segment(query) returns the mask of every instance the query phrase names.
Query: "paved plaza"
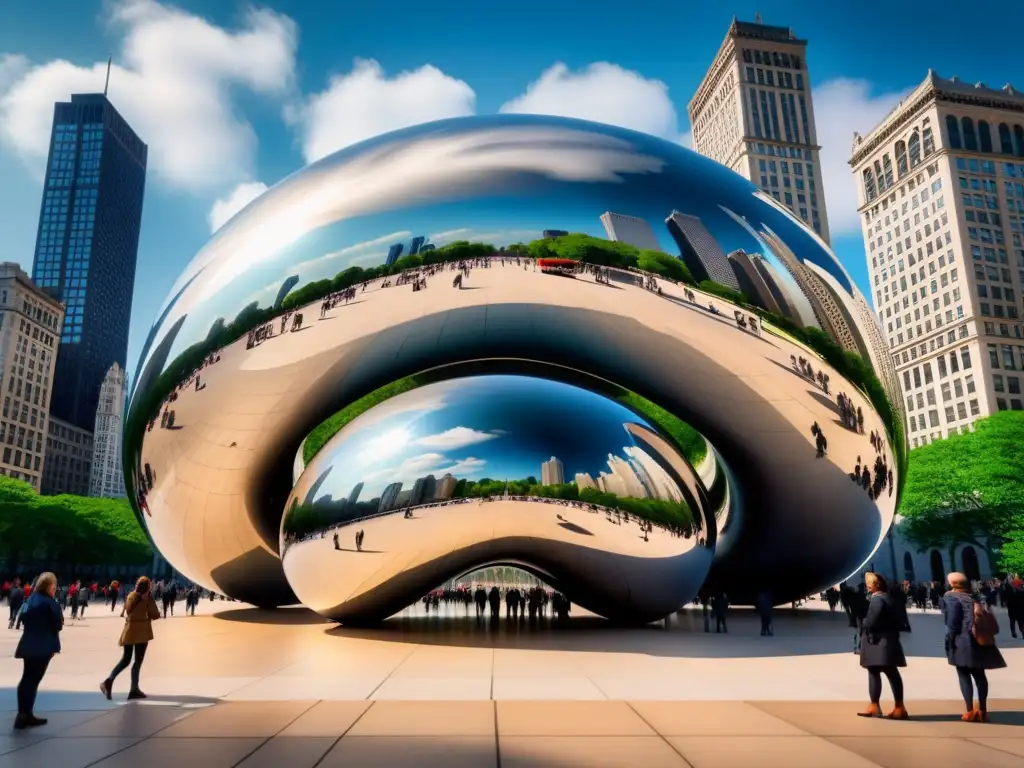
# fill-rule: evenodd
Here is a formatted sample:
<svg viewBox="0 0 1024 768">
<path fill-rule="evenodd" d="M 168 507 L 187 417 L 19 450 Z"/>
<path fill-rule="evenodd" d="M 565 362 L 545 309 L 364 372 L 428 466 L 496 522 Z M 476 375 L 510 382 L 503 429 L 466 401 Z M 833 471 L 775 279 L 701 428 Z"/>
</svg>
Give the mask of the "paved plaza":
<svg viewBox="0 0 1024 768">
<path fill-rule="evenodd" d="M 578 616 L 566 627 L 515 625 L 501 619 L 496 630 L 467 616 L 461 606 L 439 616 L 410 611 L 378 629 L 349 629 L 330 624 L 302 608 L 260 611 L 237 603 L 203 602 L 197 615 L 158 622 L 141 679 L 148 701 L 126 703 L 127 673 L 117 680 L 113 702 L 104 700 L 97 685 L 117 660 L 121 620 L 99 605 L 90 606 L 86 620 L 65 627 L 62 653 L 54 659 L 40 693 L 37 712 L 51 720 L 46 727 L 24 732 L 0 729 L 0 768 L 115 766 L 287 766 L 293 768 L 320 766 L 669 766 L 713 768 L 737 766 L 935 768 L 1024 766 L 1024 641 L 1001 637 L 1009 669 L 992 672 L 992 724 L 962 724 L 955 676 L 943 657 L 941 627 L 937 614 L 912 613 L 913 633 L 904 636 L 910 666 L 904 671 L 911 722 L 868 721 L 854 715 L 864 704 L 866 685 L 844 617 L 819 608 L 777 611 L 775 638 L 760 638 L 756 616 L 735 610 L 727 635 L 704 634 L 699 612 L 683 611 L 666 626 L 618 630 L 593 617 Z M 0 628 L 0 716 L 11 723 L 20 662 L 12 658 L 18 633 Z"/>
</svg>

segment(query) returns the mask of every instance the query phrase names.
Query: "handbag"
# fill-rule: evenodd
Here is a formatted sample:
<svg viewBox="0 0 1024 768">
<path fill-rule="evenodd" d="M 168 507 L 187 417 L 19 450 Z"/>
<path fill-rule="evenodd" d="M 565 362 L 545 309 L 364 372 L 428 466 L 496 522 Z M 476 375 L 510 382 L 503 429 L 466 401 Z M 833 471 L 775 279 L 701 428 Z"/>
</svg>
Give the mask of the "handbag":
<svg viewBox="0 0 1024 768">
<path fill-rule="evenodd" d="M 972 630 L 973 637 L 979 646 L 995 646 L 995 636 L 998 631 L 998 624 L 994 616 L 986 611 L 975 615 Z"/>
</svg>

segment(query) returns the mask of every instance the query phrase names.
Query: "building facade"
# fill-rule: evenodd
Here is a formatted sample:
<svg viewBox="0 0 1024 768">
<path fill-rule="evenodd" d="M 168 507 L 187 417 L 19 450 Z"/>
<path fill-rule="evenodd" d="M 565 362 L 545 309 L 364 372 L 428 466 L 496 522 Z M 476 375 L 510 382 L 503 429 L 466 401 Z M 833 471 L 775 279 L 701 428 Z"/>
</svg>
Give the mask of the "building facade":
<svg viewBox="0 0 1024 768">
<path fill-rule="evenodd" d="M 404 243 L 397 243 L 390 246 L 388 252 L 385 263 L 385 266 L 390 267 L 394 265 L 397 260 L 401 257 L 404 249 Z"/>
<path fill-rule="evenodd" d="M 615 213 L 609 211 L 601 214 L 600 219 L 609 240 L 626 243 L 638 249 L 661 251 L 662 247 L 659 243 L 653 229 L 647 221 L 642 218 Z"/>
<path fill-rule="evenodd" d="M 123 475 L 121 453 L 124 412 L 126 400 L 127 382 L 124 370 L 115 362 L 108 371 L 102 383 L 95 421 L 91 475 L 89 496 L 117 498 L 126 495 Z"/>
<path fill-rule="evenodd" d="M 732 267 L 717 241 L 701 220 L 697 217 L 674 211 L 666 220 L 667 226 L 680 251 L 680 256 L 697 282 L 710 280 L 739 291 L 739 284 Z"/>
<path fill-rule="evenodd" d="M 855 136 L 850 163 L 855 174 L 874 307 L 889 345 L 906 412 L 911 448 L 969 429 L 975 420 L 997 411 L 1024 408 L 1024 327 L 1021 298 L 1024 278 L 1024 96 L 1008 85 L 1000 90 L 940 77 L 930 70 L 924 80 L 868 136 Z"/>
<path fill-rule="evenodd" d="M 0 473 L 28 482 L 38 491 L 41 487 L 44 468 L 48 417 L 53 385 L 57 352 L 64 314 L 62 305 L 35 285 L 18 265 L 13 263 L 0 263 L 0 393 L 3 403 L 0 413 Z"/>
<path fill-rule="evenodd" d="M 46 441 L 46 451 L 41 491 L 45 495 L 71 494 L 81 496 L 89 496 L 93 455 L 93 433 L 51 416 L 48 421 L 48 431 Z"/>
<path fill-rule="evenodd" d="M 103 94 L 73 95 L 71 101 L 56 103 L 33 268 L 33 281 L 67 306 L 57 363 L 51 409 L 54 415 L 83 429 L 92 429 L 102 382 L 112 362 L 125 368 L 146 172 L 148 149 Z"/>
<path fill-rule="evenodd" d="M 796 38 L 791 29 L 733 20 L 715 59 L 687 107 L 695 150 L 741 174 L 781 203 L 828 243 L 829 233 L 809 76 L 805 56 L 807 41 Z"/>
<path fill-rule="evenodd" d="M 564 483 L 564 467 L 562 461 L 553 456 L 546 462 L 542 462 L 541 469 L 541 483 L 544 485 L 559 485 Z"/>
</svg>

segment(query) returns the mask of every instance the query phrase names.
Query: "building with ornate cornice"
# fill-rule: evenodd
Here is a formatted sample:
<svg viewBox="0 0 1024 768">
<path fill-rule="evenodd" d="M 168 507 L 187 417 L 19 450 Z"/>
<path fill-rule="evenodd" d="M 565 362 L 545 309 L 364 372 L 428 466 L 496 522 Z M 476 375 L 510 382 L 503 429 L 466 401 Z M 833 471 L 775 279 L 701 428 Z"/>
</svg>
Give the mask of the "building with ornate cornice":
<svg viewBox="0 0 1024 768">
<path fill-rule="evenodd" d="M 1021 297 L 1024 286 L 1024 96 L 1008 84 L 1000 89 L 940 77 L 930 70 L 925 79 L 866 136 L 855 135 L 850 163 L 856 180 L 874 306 L 888 341 L 907 412 L 908 436 L 912 448 L 966 429 L 977 419 L 1000 410 L 1024 408 L 1024 326 Z"/>
<path fill-rule="evenodd" d="M 694 149 L 743 175 L 789 209 L 828 244 L 829 232 L 809 77 L 804 53 L 808 41 L 797 38 L 789 28 L 737 21 L 734 17 L 724 41 L 688 106 Z"/>
</svg>

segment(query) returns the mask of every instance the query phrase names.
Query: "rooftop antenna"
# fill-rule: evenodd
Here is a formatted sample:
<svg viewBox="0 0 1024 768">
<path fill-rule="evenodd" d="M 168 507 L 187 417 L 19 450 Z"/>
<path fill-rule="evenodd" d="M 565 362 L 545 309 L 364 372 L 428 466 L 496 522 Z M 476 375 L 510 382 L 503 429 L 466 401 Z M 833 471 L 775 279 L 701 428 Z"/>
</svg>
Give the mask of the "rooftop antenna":
<svg viewBox="0 0 1024 768">
<path fill-rule="evenodd" d="M 762 18 L 760 12 L 756 12 L 755 17 L 755 24 L 760 25 L 762 24 Z"/>
<path fill-rule="evenodd" d="M 112 56 L 109 56 L 107 66 L 105 83 L 103 95 L 106 97 L 108 92 L 110 76 L 112 60 Z"/>
</svg>

